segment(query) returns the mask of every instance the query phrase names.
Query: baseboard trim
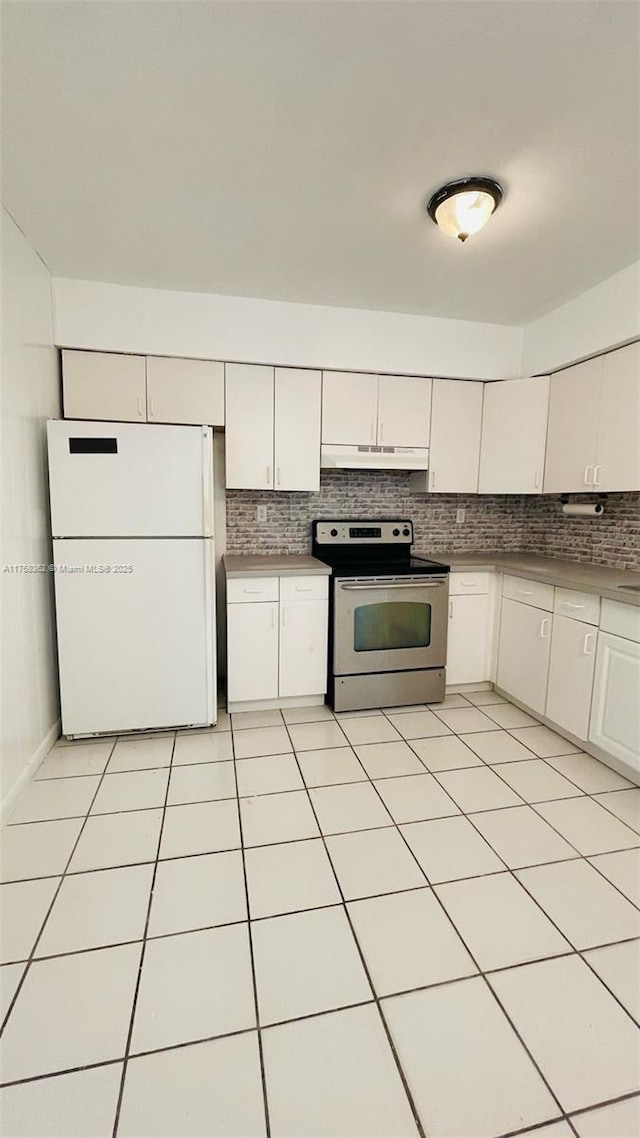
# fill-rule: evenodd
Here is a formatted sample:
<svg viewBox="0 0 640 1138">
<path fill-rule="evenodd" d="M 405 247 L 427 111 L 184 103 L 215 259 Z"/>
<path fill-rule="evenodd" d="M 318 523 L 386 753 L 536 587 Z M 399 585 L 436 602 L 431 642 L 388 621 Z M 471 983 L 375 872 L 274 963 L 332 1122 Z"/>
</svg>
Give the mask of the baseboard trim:
<svg viewBox="0 0 640 1138">
<path fill-rule="evenodd" d="M 53 745 L 60 736 L 61 728 L 61 721 L 58 717 L 51 727 L 33 755 L 24 768 L 16 781 L 0 803 L 0 822 L 4 821 L 9 814 L 19 796 L 28 782 L 32 780 L 41 763 Z"/>
</svg>

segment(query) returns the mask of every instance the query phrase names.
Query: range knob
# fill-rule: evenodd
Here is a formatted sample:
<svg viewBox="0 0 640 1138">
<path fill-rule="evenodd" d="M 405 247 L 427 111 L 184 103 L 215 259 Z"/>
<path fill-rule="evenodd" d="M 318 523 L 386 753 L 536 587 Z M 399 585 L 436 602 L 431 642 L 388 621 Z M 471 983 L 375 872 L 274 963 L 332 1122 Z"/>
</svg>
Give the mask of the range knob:
<svg viewBox="0 0 640 1138">
<path fill-rule="evenodd" d="M 393 531 L 393 536 L 396 537 L 400 535 L 400 530 L 397 528 L 396 527 Z"/>
<path fill-rule="evenodd" d="M 402 532 L 404 534 L 402 535 L 406 537 L 410 536 L 410 531 L 408 528 L 404 528 Z"/>
<path fill-rule="evenodd" d="M 330 534 L 332 537 L 336 537 L 338 536 L 338 532 L 337 529 L 333 528 L 330 532 Z"/>
</svg>

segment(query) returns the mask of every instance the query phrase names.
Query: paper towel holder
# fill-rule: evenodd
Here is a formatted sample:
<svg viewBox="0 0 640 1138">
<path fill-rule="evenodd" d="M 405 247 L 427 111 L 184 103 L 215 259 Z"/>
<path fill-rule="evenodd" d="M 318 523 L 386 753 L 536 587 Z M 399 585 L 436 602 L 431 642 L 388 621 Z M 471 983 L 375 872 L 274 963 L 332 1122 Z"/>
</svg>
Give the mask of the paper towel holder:
<svg viewBox="0 0 640 1138">
<path fill-rule="evenodd" d="M 570 517 L 589 518 L 601 517 L 604 512 L 607 499 L 607 495 L 602 493 L 597 495 L 589 495 L 589 502 L 579 501 L 571 503 L 569 494 L 565 494 L 560 496 L 561 510 L 562 515 Z"/>
</svg>

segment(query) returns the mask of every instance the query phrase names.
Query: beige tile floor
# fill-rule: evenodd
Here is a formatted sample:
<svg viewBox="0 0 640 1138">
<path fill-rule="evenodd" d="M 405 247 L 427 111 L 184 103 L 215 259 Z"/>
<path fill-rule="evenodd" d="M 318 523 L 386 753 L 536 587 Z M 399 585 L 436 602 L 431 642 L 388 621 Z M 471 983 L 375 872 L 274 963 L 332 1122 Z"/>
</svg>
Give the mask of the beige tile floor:
<svg viewBox="0 0 640 1138">
<path fill-rule="evenodd" d="M 2 833 L 2 1008 L 0 1116 L 4 1138 L 142 1138 L 259 1138 L 489 1138 L 534 1134 L 547 1138 L 638 1138 L 640 1130 L 640 789 L 495 695 L 481 692 L 449 697 L 444 705 L 334 716 L 326 707 L 220 716 L 216 729 L 56 745 L 17 803 Z"/>
</svg>

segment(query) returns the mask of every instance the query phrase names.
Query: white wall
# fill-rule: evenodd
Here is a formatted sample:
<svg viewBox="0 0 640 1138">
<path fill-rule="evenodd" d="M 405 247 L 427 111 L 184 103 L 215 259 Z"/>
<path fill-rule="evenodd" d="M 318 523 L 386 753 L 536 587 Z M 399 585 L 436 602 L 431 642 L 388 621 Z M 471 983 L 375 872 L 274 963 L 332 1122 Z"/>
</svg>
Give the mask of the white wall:
<svg viewBox="0 0 640 1138">
<path fill-rule="evenodd" d="M 58 733 L 58 702 L 53 622 L 51 573 L 15 574 L 4 571 L 7 565 L 51 563 L 45 452 L 45 420 L 60 414 L 58 359 L 53 344 L 53 326 L 49 272 L 3 208 L 2 213 L 2 470 L 0 587 L 1 599 L 1 724 L 0 797 L 4 804 L 12 798 L 28 770 L 34 767 Z"/>
<path fill-rule="evenodd" d="M 55 339 L 58 346 L 298 366 L 485 379 L 509 378 L 521 374 L 522 328 L 410 315 L 141 288 L 58 278 L 54 278 Z"/>
<path fill-rule="evenodd" d="M 640 262 L 636 262 L 625 269 L 555 309 L 527 327 L 524 332 L 523 366 L 525 375 L 541 374 L 588 357 L 640 337 Z"/>
</svg>

